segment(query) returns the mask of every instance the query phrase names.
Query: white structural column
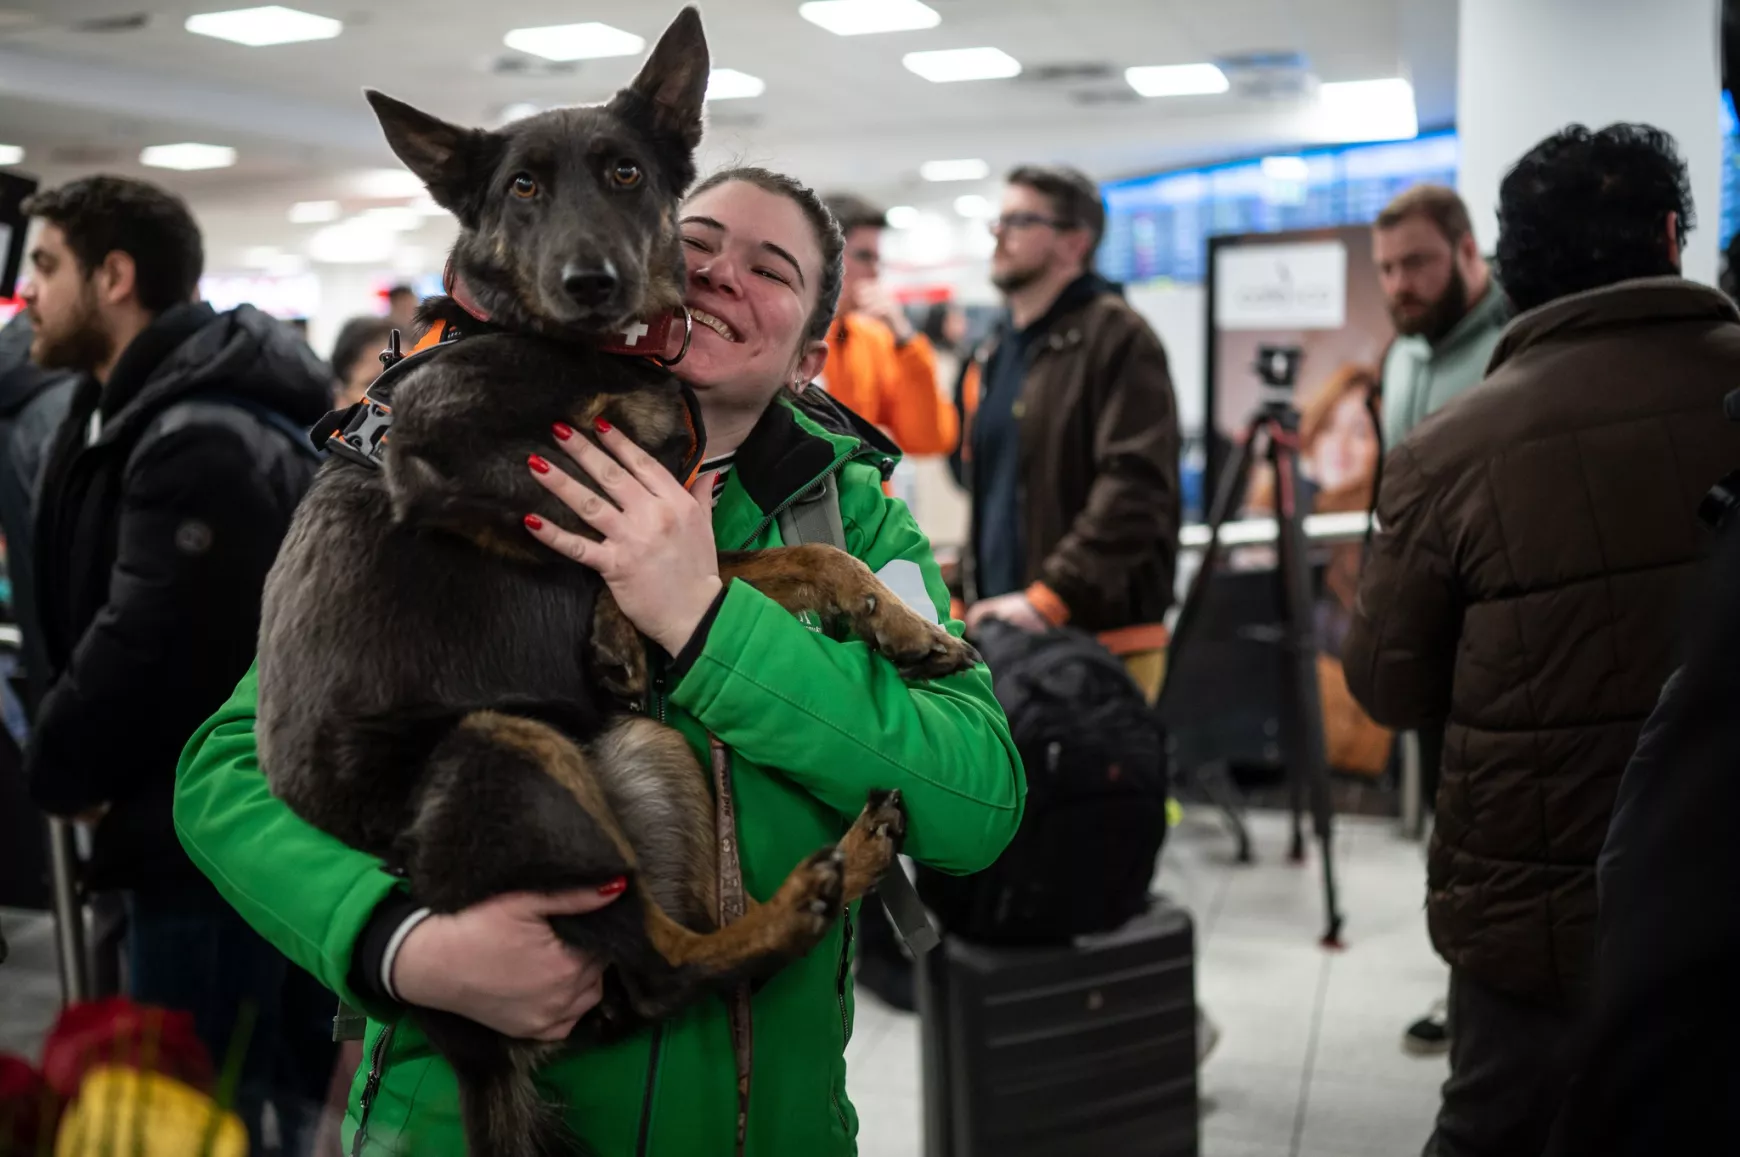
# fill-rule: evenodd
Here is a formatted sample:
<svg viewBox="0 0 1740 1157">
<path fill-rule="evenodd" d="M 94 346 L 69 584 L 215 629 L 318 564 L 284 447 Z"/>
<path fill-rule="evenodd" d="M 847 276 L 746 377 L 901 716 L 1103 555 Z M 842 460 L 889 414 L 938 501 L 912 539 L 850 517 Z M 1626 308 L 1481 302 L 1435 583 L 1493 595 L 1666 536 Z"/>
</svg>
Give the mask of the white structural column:
<svg viewBox="0 0 1740 1157">
<path fill-rule="evenodd" d="M 1689 167 L 1699 228 L 1690 236 L 1683 263 L 1686 276 L 1713 284 L 1717 271 L 1721 152 L 1720 123 L 1719 0 L 1460 0 L 1457 102 L 1461 157 L 1459 183 L 1483 250 L 1490 253 L 1497 238 L 1496 206 L 1500 180 L 1517 159 L 1542 138 L 1574 121 L 1595 129 L 1617 121 L 1645 122 L 1673 134 Z"/>
</svg>

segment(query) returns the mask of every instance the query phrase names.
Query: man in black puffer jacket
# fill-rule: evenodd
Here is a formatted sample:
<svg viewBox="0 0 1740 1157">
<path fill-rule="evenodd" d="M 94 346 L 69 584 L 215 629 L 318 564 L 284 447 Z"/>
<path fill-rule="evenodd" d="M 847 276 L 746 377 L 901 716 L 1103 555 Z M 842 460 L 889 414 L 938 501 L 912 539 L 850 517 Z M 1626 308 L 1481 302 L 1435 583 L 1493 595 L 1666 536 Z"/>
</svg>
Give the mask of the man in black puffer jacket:
<svg viewBox="0 0 1740 1157">
<path fill-rule="evenodd" d="M 307 1039 L 322 1026 L 281 1010 L 299 985 L 287 962 L 242 922 L 187 859 L 173 830 L 171 802 L 177 759 L 186 740 L 225 699 L 252 661 L 264 579 L 318 461 L 300 429 L 316 422 L 329 405 L 330 373 L 290 329 L 246 305 L 224 315 L 195 300 L 203 261 L 202 238 L 186 207 L 174 196 L 141 182 L 98 175 L 33 196 L 25 210 L 41 221 L 22 298 L 35 328 L 31 357 L 42 367 L 74 370 L 82 376 L 50 452 L 42 482 L 36 522 L 36 592 L 51 682 L 36 717 L 25 765 L 33 798 L 45 811 L 96 824 L 88 887 L 127 894 L 130 994 L 144 1002 L 189 1010 L 213 1058 L 221 1064 L 244 1004 L 257 1012 L 237 1106 L 253 1128 L 268 1096 L 293 1130 L 298 1113 L 269 1069 L 283 1045 L 314 1051 L 297 1093 L 319 1100 L 332 1058 Z"/>
</svg>

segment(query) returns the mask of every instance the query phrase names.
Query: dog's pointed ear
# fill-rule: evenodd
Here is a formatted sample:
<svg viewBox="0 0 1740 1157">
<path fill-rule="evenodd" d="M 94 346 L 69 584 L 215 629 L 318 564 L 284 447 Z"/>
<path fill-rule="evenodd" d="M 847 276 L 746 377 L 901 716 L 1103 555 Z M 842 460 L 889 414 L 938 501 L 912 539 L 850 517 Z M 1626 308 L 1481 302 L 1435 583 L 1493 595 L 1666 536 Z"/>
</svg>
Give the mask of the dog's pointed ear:
<svg viewBox="0 0 1740 1157">
<path fill-rule="evenodd" d="M 691 150 L 699 145 L 703 130 L 703 107 L 710 74 L 709 53 L 699 13 L 694 6 L 683 9 L 661 37 L 630 89 L 651 101 L 656 128 L 677 135 Z"/>
<path fill-rule="evenodd" d="M 365 88 L 365 95 L 375 112 L 391 148 L 404 164 L 425 183 L 435 201 L 461 217 L 468 201 L 483 176 L 479 171 L 489 133 L 454 125 L 378 91 Z"/>
</svg>

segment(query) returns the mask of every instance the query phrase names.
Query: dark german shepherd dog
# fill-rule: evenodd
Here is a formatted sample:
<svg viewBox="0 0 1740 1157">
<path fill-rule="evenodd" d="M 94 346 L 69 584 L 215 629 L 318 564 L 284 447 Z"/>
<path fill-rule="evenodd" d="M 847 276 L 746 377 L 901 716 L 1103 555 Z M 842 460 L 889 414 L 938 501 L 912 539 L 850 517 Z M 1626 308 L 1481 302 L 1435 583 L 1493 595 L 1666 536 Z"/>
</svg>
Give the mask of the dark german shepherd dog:
<svg viewBox="0 0 1740 1157">
<path fill-rule="evenodd" d="M 510 890 L 558 891 L 627 876 L 628 892 L 595 914 L 551 919 L 561 939 L 608 962 L 603 1003 L 580 1023 L 570 1044 L 621 1035 L 701 995 L 765 975 L 814 946 L 843 905 L 873 885 L 896 853 L 906 822 L 896 793 L 876 793 L 841 842 L 798 864 L 772 899 L 721 928 L 714 798 L 696 756 L 678 733 L 624 706 L 646 690 L 645 647 L 594 574 L 534 542 L 521 527 L 524 513 L 585 530 L 524 468 L 559 418 L 587 437 L 601 414 L 680 475 L 700 450 L 691 400 L 662 364 L 598 351 L 598 337 L 681 308 L 686 277 L 676 210 L 693 177 L 710 63 L 699 17 L 689 8 L 669 27 L 634 83 L 604 106 L 547 111 L 494 132 L 459 128 L 373 91 L 368 94 L 393 149 L 462 225 L 450 262 L 455 296 L 428 304 L 423 320 L 456 323 L 466 336 L 409 365 L 391 389 L 391 438 L 377 468 L 340 459 L 325 464 L 300 509 L 266 587 L 259 661 L 259 751 L 273 790 L 307 821 L 402 870 L 414 895 L 437 912 L 454 912 Z M 842 619 L 912 677 L 933 677 L 971 666 L 975 652 L 907 608 L 859 562 L 833 547 L 810 545 L 721 557 L 721 576 L 746 580 L 789 608 Z M 531 1074 L 558 1045 L 511 1039 L 456 1015 L 421 1008 L 412 1013 L 457 1074 L 473 1157 L 532 1157 L 573 1151 L 556 1109 L 540 1103 Z"/>
</svg>

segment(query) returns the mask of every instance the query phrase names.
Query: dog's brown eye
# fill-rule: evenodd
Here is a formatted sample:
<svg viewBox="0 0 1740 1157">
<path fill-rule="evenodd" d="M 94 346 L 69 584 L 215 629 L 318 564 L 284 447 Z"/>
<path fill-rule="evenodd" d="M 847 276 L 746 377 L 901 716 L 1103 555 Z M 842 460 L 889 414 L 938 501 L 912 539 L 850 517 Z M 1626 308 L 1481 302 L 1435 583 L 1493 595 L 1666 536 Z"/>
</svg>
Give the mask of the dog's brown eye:
<svg viewBox="0 0 1740 1157">
<path fill-rule="evenodd" d="M 510 189 L 515 196 L 524 199 L 529 199 L 537 195 L 538 189 L 537 183 L 530 175 L 522 173 L 515 176 L 510 185 Z"/>
<path fill-rule="evenodd" d="M 636 163 L 628 160 L 619 160 L 610 172 L 610 177 L 613 183 L 621 188 L 631 188 L 637 185 L 642 179 L 642 171 Z"/>
</svg>

